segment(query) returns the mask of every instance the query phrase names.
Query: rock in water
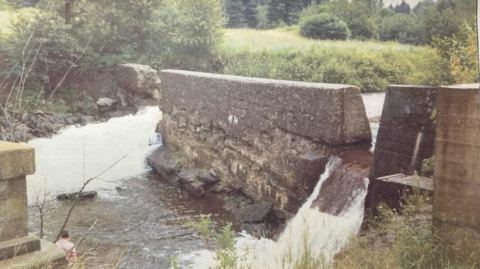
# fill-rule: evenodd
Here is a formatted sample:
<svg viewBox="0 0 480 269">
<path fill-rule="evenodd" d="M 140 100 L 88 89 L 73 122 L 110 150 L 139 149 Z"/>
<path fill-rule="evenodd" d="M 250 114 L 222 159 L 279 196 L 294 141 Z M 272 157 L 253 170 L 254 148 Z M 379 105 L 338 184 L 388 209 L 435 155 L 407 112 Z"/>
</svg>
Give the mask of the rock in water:
<svg viewBox="0 0 480 269">
<path fill-rule="evenodd" d="M 74 192 L 76 193 L 70 193 L 57 195 L 57 199 L 60 200 L 75 200 L 78 194 L 78 192 Z M 91 199 L 96 197 L 97 196 L 97 192 L 95 191 L 89 191 L 87 192 L 82 192 L 80 195 L 80 199 Z"/>
<path fill-rule="evenodd" d="M 183 188 L 188 192 L 196 197 L 202 197 L 205 193 L 205 188 L 204 190 L 205 183 L 201 182 L 196 176 L 197 172 L 194 170 L 185 170 L 178 174 L 176 181 L 180 184 L 180 186 Z"/>
<path fill-rule="evenodd" d="M 147 162 L 159 175 L 161 179 L 169 181 L 173 179 L 179 172 L 179 168 L 176 163 L 173 155 L 170 150 L 166 147 L 162 145 L 151 154 L 147 158 Z"/>
<path fill-rule="evenodd" d="M 232 211 L 236 218 L 242 221 L 242 222 L 251 223 L 259 222 L 263 221 L 268 214 L 271 210 L 273 205 L 272 203 L 264 202 L 266 203 L 256 204 L 236 209 L 233 209 Z"/>
</svg>

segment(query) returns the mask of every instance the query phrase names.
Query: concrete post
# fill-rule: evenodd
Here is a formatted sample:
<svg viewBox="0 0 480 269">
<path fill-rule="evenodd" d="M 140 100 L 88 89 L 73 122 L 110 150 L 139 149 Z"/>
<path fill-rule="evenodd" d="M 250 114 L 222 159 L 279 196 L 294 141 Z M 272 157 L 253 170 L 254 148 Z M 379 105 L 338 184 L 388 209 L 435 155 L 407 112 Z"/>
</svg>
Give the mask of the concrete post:
<svg viewBox="0 0 480 269">
<path fill-rule="evenodd" d="M 478 96 L 479 84 L 468 84 L 441 88 L 437 94 L 437 123 L 435 147 L 436 161 L 435 165 L 434 202 L 434 210 L 433 214 L 434 224 L 440 234 L 450 242 L 455 243 L 464 236 L 475 238 L 480 243 L 480 147 L 480 131 L 479 100 Z"/>
<path fill-rule="evenodd" d="M 28 146 L 0 141 L 0 260 L 11 258 L 16 256 L 35 251 L 40 249 L 40 242 L 38 238 L 28 236 L 28 215 L 27 206 L 26 175 L 35 173 L 35 166 L 34 149 Z"/>
</svg>

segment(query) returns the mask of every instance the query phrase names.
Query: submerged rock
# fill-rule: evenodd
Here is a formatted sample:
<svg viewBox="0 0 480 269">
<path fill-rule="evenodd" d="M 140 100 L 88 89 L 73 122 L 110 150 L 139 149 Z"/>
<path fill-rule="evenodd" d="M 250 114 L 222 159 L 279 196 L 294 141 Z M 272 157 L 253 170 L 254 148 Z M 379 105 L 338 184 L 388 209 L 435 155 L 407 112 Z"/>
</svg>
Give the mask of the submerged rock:
<svg viewBox="0 0 480 269">
<path fill-rule="evenodd" d="M 196 197 L 202 197 L 205 193 L 205 183 L 200 181 L 197 177 L 197 171 L 193 170 L 185 170 L 178 174 L 176 180 L 180 185 L 180 186 L 188 192 Z"/>
<path fill-rule="evenodd" d="M 57 195 L 56 199 L 57 198 L 59 200 L 75 200 L 78 195 L 78 192 L 74 192 L 76 193 L 70 193 Z M 91 199 L 96 197 L 97 196 L 97 192 L 95 191 L 88 191 L 86 192 L 82 192 L 80 195 L 80 199 Z"/>
<path fill-rule="evenodd" d="M 234 209 L 232 211 L 236 218 L 243 222 L 250 223 L 260 222 L 263 221 L 270 212 L 272 210 L 273 204 L 268 202 L 263 203 L 251 205 L 245 207 Z"/>
</svg>

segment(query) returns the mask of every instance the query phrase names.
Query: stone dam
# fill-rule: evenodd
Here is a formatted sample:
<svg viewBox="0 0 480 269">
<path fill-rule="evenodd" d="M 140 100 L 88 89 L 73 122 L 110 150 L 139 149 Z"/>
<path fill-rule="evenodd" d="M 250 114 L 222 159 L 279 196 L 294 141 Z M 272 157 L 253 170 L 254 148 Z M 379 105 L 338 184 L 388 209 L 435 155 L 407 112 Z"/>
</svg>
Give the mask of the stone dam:
<svg viewBox="0 0 480 269">
<path fill-rule="evenodd" d="M 192 179 L 184 179 L 171 169 L 173 173 L 165 176 L 178 181 L 194 193 L 207 191 L 220 193 L 239 192 L 243 194 L 254 203 L 271 203 L 275 211 L 281 215 L 288 213 L 294 213 L 310 194 L 324 170 L 329 157 L 333 155 L 343 155 L 346 146 L 366 145 L 366 152 L 371 145 L 371 132 L 359 88 L 347 85 L 319 84 L 249 78 L 182 71 L 166 70 L 160 72 L 161 86 L 160 106 L 164 115 L 158 129 L 162 136 L 164 145 L 178 161 L 182 158 L 190 165 L 186 169 L 210 171 L 221 181 L 214 185 L 198 183 Z M 150 158 L 150 162 L 155 167 L 154 160 Z"/>
</svg>

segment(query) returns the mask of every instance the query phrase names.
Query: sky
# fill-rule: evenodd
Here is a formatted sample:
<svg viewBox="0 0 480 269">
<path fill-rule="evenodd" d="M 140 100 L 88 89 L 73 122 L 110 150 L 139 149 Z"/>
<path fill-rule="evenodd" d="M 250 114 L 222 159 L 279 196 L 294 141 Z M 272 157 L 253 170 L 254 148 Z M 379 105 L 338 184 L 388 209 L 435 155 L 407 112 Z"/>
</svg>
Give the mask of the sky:
<svg viewBox="0 0 480 269">
<path fill-rule="evenodd" d="M 402 0 L 384 0 L 385 7 L 386 5 L 387 7 L 391 4 L 393 4 L 394 7 L 397 3 L 400 4 Z M 422 0 L 405 0 L 412 8 L 419 2 Z"/>
</svg>

